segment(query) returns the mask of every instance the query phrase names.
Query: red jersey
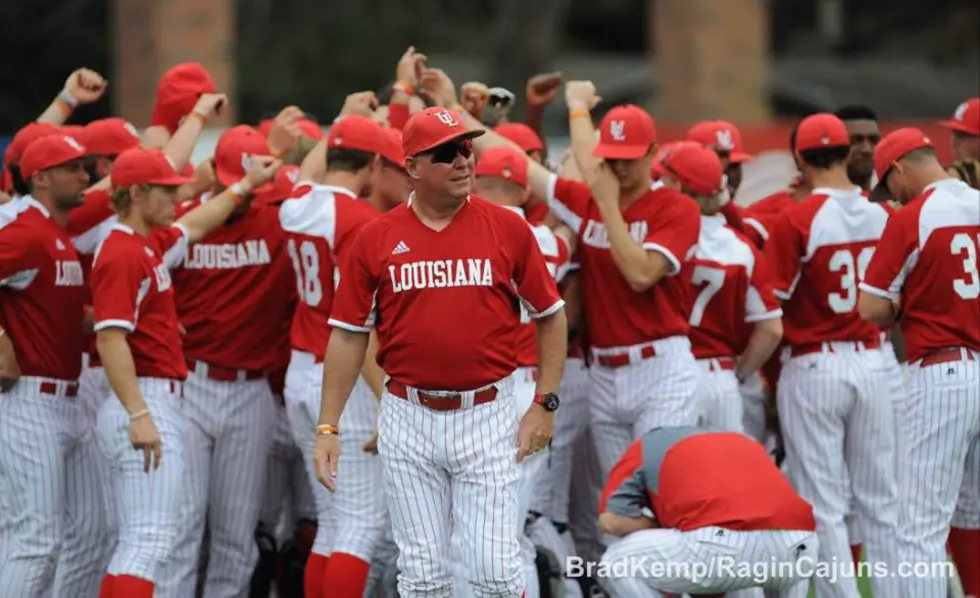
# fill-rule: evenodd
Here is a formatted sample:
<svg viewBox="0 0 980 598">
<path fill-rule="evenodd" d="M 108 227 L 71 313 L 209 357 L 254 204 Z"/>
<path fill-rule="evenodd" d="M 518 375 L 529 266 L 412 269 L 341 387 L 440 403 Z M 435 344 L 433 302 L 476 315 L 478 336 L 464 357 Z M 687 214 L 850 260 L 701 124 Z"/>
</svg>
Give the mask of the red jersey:
<svg viewBox="0 0 980 598">
<path fill-rule="evenodd" d="M 758 249 L 725 223 L 726 219 L 721 215 L 701 217 L 701 230 L 695 255 L 685 266 L 685 278 L 693 284 L 694 298 L 690 319 L 692 352 L 696 358 L 733 357 L 742 353 L 747 343 L 747 327 L 761 320 L 781 318 L 782 311 L 772 289 L 764 261 Z"/>
<path fill-rule="evenodd" d="M 47 208 L 29 196 L 19 199 L 23 204 L 14 218 L 0 228 L 0 320 L 14 347 L 22 375 L 76 381 L 81 371 L 83 308 L 85 298 L 84 275 L 70 236 L 51 218 Z"/>
<path fill-rule="evenodd" d="M 980 203 L 980 192 L 953 178 L 930 184 L 923 194 L 895 213 L 889 221 L 861 284 L 861 290 L 898 302 L 901 307 L 900 325 L 903 333 L 909 364 L 936 350 L 949 347 L 967 347 L 980 352 Z"/>
<path fill-rule="evenodd" d="M 651 510 L 659 527 L 686 531 L 713 526 L 740 531 L 815 530 L 813 507 L 798 495 L 761 445 L 744 434 L 693 427 L 664 427 L 652 430 L 631 445 L 611 472 L 601 499 L 600 512 L 635 518 L 642 517 L 644 508 Z"/>
<path fill-rule="evenodd" d="M 287 236 L 286 249 L 293 265 L 298 301 L 291 329 L 291 344 L 293 349 L 310 353 L 321 359 L 325 353 L 330 333 L 328 322 L 333 305 L 335 290 L 341 276 L 340 264 L 356 232 L 366 223 L 379 215 L 379 211 L 367 202 L 359 200 L 353 191 L 337 186 L 300 184 L 294 193 L 294 197 L 282 203 L 279 214 L 281 225 Z"/>
<path fill-rule="evenodd" d="M 656 182 L 649 192 L 625 209 L 623 215 L 633 239 L 646 250 L 659 252 L 669 260 L 671 267 L 669 274 L 645 292 L 637 293 L 632 290 L 613 260 L 608 235 L 598 207 L 592 199 L 589 185 L 552 176 L 549 187 L 549 207 L 578 235 L 584 312 L 592 346 L 599 348 L 629 347 L 664 338 L 689 335 L 690 284 L 680 276 L 681 266 L 691 256 L 698 237 L 700 225 L 700 209 L 694 200 Z"/>
<path fill-rule="evenodd" d="M 182 349 L 172 283 L 169 270 L 179 264 L 187 250 L 187 231 L 179 224 L 154 230 L 148 238 L 140 235 L 127 226 L 117 223 L 96 252 L 91 279 L 95 313 L 95 332 L 114 327 L 129 331 L 127 339 L 134 361 L 137 376 L 183 380 L 187 377 L 187 369 Z"/>
<path fill-rule="evenodd" d="M 286 250 L 286 236 L 279 225 L 279 208 L 254 206 L 239 217 L 233 217 L 189 248 L 180 265 L 172 272 L 178 317 L 187 332 L 182 339 L 184 353 L 188 359 L 233 369 L 254 370 L 275 369 L 280 359 L 273 349 L 280 345 L 282 319 L 291 320 L 294 308 L 290 300 L 295 297 L 292 265 Z"/>
<path fill-rule="evenodd" d="M 553 276 L 557 283 L 561 283 L 569 268 L 569 246 L 565 239 L 557 235 L 549 227 L 542 225 L 532 226 L 532 230 L 542 254 L 545 259 L 549 273 Z M 526 310 L 522 309 L 521 320 L 524 324 L 519 332 L 518 347 L 518 365 L 524 367 L 533 367 L 538 365 L 538 355 L 536 337 L 536 325 L 530 321 L 530 317 Z M 524 216 L 524 212 L 517 208 L 518 213 Z"/>
<path fill-rule="evenodd" d="M 113 218 L 116 214 L 111 204 L 111 196 L 108 189 L 100 189 L 86 192 L 83 205 L 73 210 L 70 215 L 66 228 L 71 236 L 81 235 L 96 228 L 108 219 Z"/>
<path fill-rule="evenodd" d="M 508 376 L 517 368 L 517 332 L 523 310 L 533 319 L 553 314 L 564 306 L 533 232 L 525 220 L 512 211 L 472 195 L 444 230 L 436 232 L 422 223 L 409 203 L 393 209 L 366 225 L 349 250 L 330 321 L 332 326 L 363 333 L 376 327 L 379 343 L 377 363 L 392 379 L 408 386 L 435 391 L 463 391 L 481 388 Z"/>
<path fill-rule="evenodd" d="M 527 221 L 533 226 L 537 226 L 543 224 L 549 212 L 548 206 L 546 202 L 544 202 L 533 198 L 522 207 Z"/>
<path fill-rule="evenodd" d="M 85 204 L 72 211 L 66 227 L 78 254 L 85 275 L 86 305 L 92 305 L 90 278 L 92 263 L 96 249 L 109 233 L 113 225 L 119 220 L 111 206 L 109 190 L 88 191 L 85 197 Z M 84 338 L 85 351 L 90 353 L 89 366 L 99 366 L 99 362 L 95 344 L 95 334 L 86 334 Z"/>
<path fill-rule="evenodd" d="M 799 203 L 790 190 L 784 190 L 772 194 L 748 206 L 741 212 L 743 226 L 741 232 L 760 249 L 763 249 L 770 236 L 771 230 L 784 211 Z"/>
<path fill-rule="evenodd" d="M 783 301 L 785 327 L 784 336 L 787 345 L 799 346 L 828 341 L 852 341 L 875 342 L 879 337 L 879 329 L 860 318 L 856 309 L 859 283 L 871 258 L 888 218 L 888 212 L 882 205 L 868 201 L 856 187 L 852 190 L 815 189 L 810 197 L 786 210 L 774 227 L 765 249 L 766 260 L 771 272 L 775 294 Z"/>
</svg>

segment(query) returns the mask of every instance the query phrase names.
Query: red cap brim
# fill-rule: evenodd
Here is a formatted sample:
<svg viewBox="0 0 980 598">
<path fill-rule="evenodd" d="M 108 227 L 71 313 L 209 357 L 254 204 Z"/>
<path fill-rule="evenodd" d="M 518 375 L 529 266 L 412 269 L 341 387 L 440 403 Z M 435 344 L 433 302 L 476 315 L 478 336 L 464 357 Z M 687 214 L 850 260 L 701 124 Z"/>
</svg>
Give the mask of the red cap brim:
<svg viewBox="0 0 980 598">
<path fill-rule="evenodd" d="M 754 156 L 743 152 L 733 152 L 728 156 L 729 163 L 736 164 L 740 164 L 752 160 Z"/>
<path fill-rule="evenodd" d="M 150 185 L 165 186 L 171 186 L 175 187 L 194 182 L 194 179 L 177 175 L 174 176 L 151 180 L 146 183 Z"/>
<path fill-rule="evenodd" d="M 649 152 L 650 145 L 642 146 L 610 145 L 600 143 L 595 148 L 593 154 L 598 157 L 605 159 L 622 160 L 635 160 L 643 157 Z"/>
<path fill-rule="evenodd" d="M 943 121 L 939 121 L 939 125 L 945 128 L 961 132 L 969 135 L 980 136 L 980 129 L 972 128 L 966 123 L 960 121 L 950 120 Z"/>
</svg>

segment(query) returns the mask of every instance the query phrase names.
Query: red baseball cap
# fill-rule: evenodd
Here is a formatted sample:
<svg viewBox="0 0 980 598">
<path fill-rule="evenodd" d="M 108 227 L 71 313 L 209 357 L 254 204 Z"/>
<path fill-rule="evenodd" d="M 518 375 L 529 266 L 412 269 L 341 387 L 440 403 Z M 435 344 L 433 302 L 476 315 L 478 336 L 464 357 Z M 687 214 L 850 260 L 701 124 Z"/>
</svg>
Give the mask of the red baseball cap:
<svg viewBox="0 0 980 598">
<path fill-rule="evenodd" d="M 606 159 L 629 160 L 642 158 L 656 141 L 656 131 L 653 119 L 646 111 L 636 105 L 626 105 L 613 108 L 604 116 L 600 123 L 600 140 L 594 151 L 594 155 Z"/>
<path fill-rule="evenodd" d="M 172 133 L 176 131 L 182 119 L 191 112 L 201 95 L 207 93 L 216 93 L 217 88 L 210 74 L 202 64 L 188 62 L 175 65 L 166 71 L 159 80 L 156 93 L 156 102 L 150 122 L 154 126 L 164 126 Z"/>
<path fill-rule="evenodd" d="M 797 128 L 796 139 L 796 148 L 797 152 L 826 147 L 850 147 L 850 137 L 843 121 L 835 115 L 828 113 L 819 113 L 807 117 L 801 121 Z"/>
<path fill-rule="evenodd" d="M 82 125 L 62 125 L 58 128 L 58 132 L 72 137 L 84 144 L 82 140 L 82 133 L 86 127 Z"/>
<path fill-rule="evenodd" d="M 403 129 L 403 152 L 406 157 L 412 157 L 446 143 L 457 140 L 472 139 L 484 134 L 485 130 L 468 130 L 463 124 L 461 119 L 447 109 L 438 107 L 430 107 L 416 113 L 409 118 Z"/>
<path fill-rule="evenodd" d="M 65 164 L 82 158 L 86 156 L 86 150 L 77 140 L 70 136 L 58 133 L 37 139 L 28 145 L 24 151 L 19 164 L 22 177 L 25 181 L 31 177 L 33 173 Z"/>
<path fill-rule="evenodd" d="M 337 148 L 361 151 L 373 154 L 384 154 L 388 139 L 381 125 L 365 116 L 351 115 L 343 118 L 330 127 L 327 138 L 327 148 Z"/>
<path fill-rule="evenodd" d="M 515 122 L 502 124 L 493 129 L 496 133 L 519 146 L 524 152 L 539 151 L 544 151 L 544 143 L 538 134 L 530 127 L 522 123 Z"/>
<path fill-rule="evenodd" d="M 696 142 L 692 141 L 683 140 L 681 141 L 673 141 L 659 145 L 657 150 L 651 163 L 651 175 L 655 181 L 664 174 L 661 163 L 668 153 L 672 152 L 680 146 L 687 145 L 700 145 Z"/>
<path fill-rule="evenodd" d="M 980 97 L 976 97 L 967 100 L 958 106 L 950 120 L 941 121 L 939 124 L 944 127 L 970 135 L 976 136 L 980 136 Z"/>
<path fill-rule="evenodd" d="M 318 141 L 322 139 L 324 135 L 322 127 L 314 121 L 306 118 L 302 118 L 297 121 L 302 133 L 306 136 Z M 267 138 L 271 129 L 274 119 L 264 119 L 259 123 L 258 130 Z"/>
<path fill-rule="evenodd" d="M 673 178 L 688 190 L 701 195 L 713 195 L 719 192 L 722 186 L 724 178 L 724 169 L 720 159 L 715 151 L 696 142 L 681 142 L 666 151 L 660 160 L 658 168 L 662 174 Z"/>
<path fill-rule="evenodd" d="M 402 147 L 403 143 L 403 139 L 402 132 L 396 128 L 388 127 L 381 127 L 386 137 L 386 142 L 385 149 L 382 153 L 382 156 L 389 161 L 394 163 L 404 169 L 405 165 L 405 158 Z"/>
<path fill-rule="evenodd" d="M 277 170 L 270 185 L 266 185 L 267 189 L 255 196 L 252 205 L 272 205 L 281 203 L 291 196 L 299 178 L 300 167 L 295 165 L 284 165 Z"/>
<path fill-rule="evenodd" d="M 48 123 L 38 122 L 31 122 L 19 130 L 13 137 L 5 154 L 5 168 L 11 164 L 19 164 L 22 156 L 27 147 L 34 141 L 46 136 L 58 133 L 61 130 L 57 127 Z"/>
<path fill-rule="evenodd" d="M 164 186 L 178 186 L 192 182 L 194 179 L 178 174 L 168 157 L 160 149 L 151 149 L 140 147 L 136 147 L 125 151 L 118 156 L 111 166 L 110 177 L 113 189 L 117 189 L 146 184 Z"/>
<path fill-rule="evenodd" d="M 701 122 L 695 125 L 687 132 L 686 140 L 697 142 L 718 152 L 725 152 L 729 154 L 728 159 L 730 163 L 741 163 L 751 160 L 753 156 L 744 152 L 742 138 L 740 131 L 734 124 L 721 120 L 711 120 Z"/>
<path fill-rule="evenodd" d="M 254 156 L 268 156 L 270 152 L 267 140 L 257 129 L 246 125 L 239 125 L 229 129 L 222 134 L 217 143 L 214 156 L 216 177 L 223 186 L 231 186 L 244 178 Z M 254 193 L 262 193 L 272 186 L 268 182 L 253 190 Z"/>
<path fill-rule="evenodd" d="M 889 194 L 886 183 L 887 176 L 895 163 L 909 153 L 918 149 L 934 147 L 930 139 L 919 129 L 911 127 L 899 129 L 888 134 L 879 142 L 875 148 L 873 159 L 875 172 L 878 182 L 872 191 L 871 200 L 878 201 L 889 198 Z"/>
<path fill-rule="evenodd" d="M 139 144 L 139 132 L 131 123 L 122 118 L 106 118 L 94 121 L 85 126 L 78 138 L 84 145 L 90 154 L 111 155 L 117 155 Z"/>
<path fill-rule="evenodd" d="M 475 177 L 490 177 L 508 180 L 522 187 L 526 187 L 528 183 L 528 168 L 527 157 L 507 146 L 498 146 L 490 149 L 480 155 L 476 163 L 475 172 Z"/>
</svg>

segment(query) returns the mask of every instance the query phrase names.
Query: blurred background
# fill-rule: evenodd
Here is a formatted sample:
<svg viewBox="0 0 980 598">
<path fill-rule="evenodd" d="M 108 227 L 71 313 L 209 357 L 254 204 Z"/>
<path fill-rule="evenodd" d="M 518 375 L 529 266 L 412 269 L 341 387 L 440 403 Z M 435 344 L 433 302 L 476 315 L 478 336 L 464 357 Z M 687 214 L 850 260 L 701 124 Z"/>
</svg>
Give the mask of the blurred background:
<svg viewBox="0 0 980 598">
<path fill-rule="evenodd" d="M 254 123 L 294 103 L 329 125 L 349 92 L 381 88 L 392 82 L 397 58 L 412 43 L 429 56 L 430 65 L 443 67 L 458 85 L 471 79 L 506 87 L 522 98 L 525 80 L 535 73 L 558 70 L 566 77 L 594 80 L 604 101 L 600 109 L 627 102 L 643 105 L 655 116 L 662 141 L 680 137 L 691 123 L 704 118 L 724 118 L 741 126 L 748 151 L 762 154 L 755 167 L 766 164 L 767 151 L 786 165 L 785 142 L 792 122 L 810 113 L 862 102 L 877 111 L 885 129 L 907 123 L 923 124 L 945 151 L 949 134 L 930 127 L 937 119 L 949 117 L 959 103 L 980 91 L 980 3 L 973 0 L 539 0 L 235 0 L 11 0 L 0 5 L 4 66 L 0 75 L 0 144 L 45 108 L 73 69 L 87 65 L 108 77 L 110 101 L 81 108 L 71 121 L 80 123 L 110 115 L 124 116 L 140 128 L 148 124 L 158 75 L 181 61 L 201 61 L 233 100 L 229 121 Z M 555 151 L 565 145 L 565 109 L 561 99 L 548 109 L 545 131 Z M 523 105 L 519 100 L 511 116 L 519 120 Z"/>
</svg>

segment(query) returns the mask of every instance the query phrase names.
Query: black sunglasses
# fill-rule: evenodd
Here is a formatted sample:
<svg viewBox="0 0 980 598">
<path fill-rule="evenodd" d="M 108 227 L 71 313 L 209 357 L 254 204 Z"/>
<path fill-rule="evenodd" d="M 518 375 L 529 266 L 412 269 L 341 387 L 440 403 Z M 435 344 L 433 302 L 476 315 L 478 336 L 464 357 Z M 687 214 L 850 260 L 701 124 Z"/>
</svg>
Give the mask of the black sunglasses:
<svg viewBox="0 0 980 598">
<path fill-rule="evenodd" d="M 422 153 L 422 155 L 430 155 L 432 163 L 444 163 L 449 164 L 453 163 L 458 155 L 468 159 L 472 154 L 472 142 L 468 139 L 441 144 L 432 149 Z"/>
</svg>

